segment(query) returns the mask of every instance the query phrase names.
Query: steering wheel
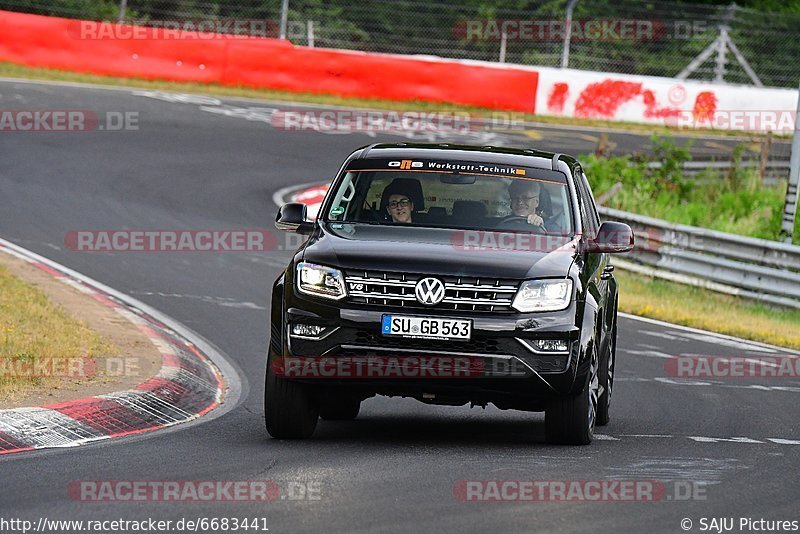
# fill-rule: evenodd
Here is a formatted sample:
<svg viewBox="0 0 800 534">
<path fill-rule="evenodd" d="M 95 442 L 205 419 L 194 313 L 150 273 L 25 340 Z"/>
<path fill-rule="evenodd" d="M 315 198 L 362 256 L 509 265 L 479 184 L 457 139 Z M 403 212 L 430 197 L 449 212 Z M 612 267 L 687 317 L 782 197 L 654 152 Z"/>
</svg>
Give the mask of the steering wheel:
<svg viewBox="0 0 800 534">
<path fill-rule="evenodd" d="M 536 226 L 528 223 L 527 217 L 523 216 L 510 215 L 501 220 L 496 226 L 496 228 L 521 229 L 532 228 L 540 229 L 542 233 L 548 233 L 543 225 Z"/>
</svg>

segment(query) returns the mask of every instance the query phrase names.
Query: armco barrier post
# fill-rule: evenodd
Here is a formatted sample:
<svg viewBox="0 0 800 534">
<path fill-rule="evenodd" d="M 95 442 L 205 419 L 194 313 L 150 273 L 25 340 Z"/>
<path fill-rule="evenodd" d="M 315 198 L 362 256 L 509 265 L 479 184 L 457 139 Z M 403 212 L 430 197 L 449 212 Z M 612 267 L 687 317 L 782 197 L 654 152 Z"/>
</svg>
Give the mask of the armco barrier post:
<svg viewBox="0 0 800 534">
<path fill-rule="evenodd" d="M 790 165 L 790 171 L 783 216 L 781 233 L 783 234 L 785 242 L 792 243 L 792 237 L 796 215 L 798 202 L 798 185 L 800 182 L 800 131 L 798 131 L 798 121 L 800 121 L 800 90 L 799 88 L 797 108 L 795 118 Z"/>
</svg>

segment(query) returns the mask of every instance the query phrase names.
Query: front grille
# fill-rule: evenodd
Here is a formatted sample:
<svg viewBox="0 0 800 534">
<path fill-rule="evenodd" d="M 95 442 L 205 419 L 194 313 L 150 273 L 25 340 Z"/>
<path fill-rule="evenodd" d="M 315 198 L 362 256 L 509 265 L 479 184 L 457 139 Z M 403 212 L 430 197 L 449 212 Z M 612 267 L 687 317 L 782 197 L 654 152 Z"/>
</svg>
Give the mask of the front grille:
<svg viewBox="0 0 800 534">
<path fill-rule="evenodd" d="M 356 330 L 355 335 L 355 344 L 360 346 L 373 347 L 382 351 L 389 352 L 393 349 L 407 350 L 419 350 L 421 355 L 428 351 L 440 351 L 453 353 L 474 354 L 480 354 L 489 356 L 504 355 L 515 355 L 537 371 L 546 373 L 563 372 L 566 368 L 569 358 L 568 354 L 535 354 L 512 338 L 477 337 L 467 341 L 450 341 L 404 338 L 377 335 L 365 330 Z"/>
<path fill-rule="evenodd" d="M 429 275 L 367 271 L 345 271 L 349 302 L 362 304 L 414 308 L 425 308 L 506 313 L 514 312 L 511 304 L 518 288 L 519 282 L 515 280 L 488 278 L 441 276 L 436 276 L 445 283 L 445 296 L 442 302 L 433 306 L 425 306 L 418 302 L 415 296 L 415 284 Z M 357 289 L 353 289 L 353 284 L 362 284 Z"/>
<path fill-rule="evenodd" d="M 416 349 L 422 351 L 439 351 L 463 353 L 486 354 L 502 354 L 506 353 L 500 348 L 497 338 L 478 338 L 467 341 L 451 341 L 405 338 L 396 338 L 389 336 L 380 336 L 359 329 L 356 333 L 355 344 L 360 345 L 390 349 L 394 348 L 403 350 Z"/>
</svg>

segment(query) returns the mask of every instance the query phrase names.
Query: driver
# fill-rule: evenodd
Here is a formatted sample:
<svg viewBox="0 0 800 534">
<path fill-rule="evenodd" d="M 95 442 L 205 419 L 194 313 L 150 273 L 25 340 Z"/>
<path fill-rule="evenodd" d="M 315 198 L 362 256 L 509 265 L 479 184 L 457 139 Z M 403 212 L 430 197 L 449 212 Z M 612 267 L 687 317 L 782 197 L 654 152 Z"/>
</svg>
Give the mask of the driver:
<svg viewBox="0 0 800 534">
<path fill-rule="evenodd" d="M 511 209 L 514 216 L 525 218 L 528 224 L 544 228 L 544 218 L 537 213 L 540 200 L 540 186 L 537 182 L 517 179 L 512 182 L 508 188 L 511 204 Z"/>
</svg>

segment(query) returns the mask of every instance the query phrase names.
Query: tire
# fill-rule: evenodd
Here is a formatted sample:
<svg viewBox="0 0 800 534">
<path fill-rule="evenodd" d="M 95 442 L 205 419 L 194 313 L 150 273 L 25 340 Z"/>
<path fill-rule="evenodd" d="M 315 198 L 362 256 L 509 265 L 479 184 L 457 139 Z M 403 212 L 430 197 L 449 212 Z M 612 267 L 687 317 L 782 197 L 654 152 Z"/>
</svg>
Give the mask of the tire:
<svg viewBox="0 0 800 534">
<path fill-rule="evenodd" d="M 596 351 L 592 350 L 590 369 L 583 388 L 579 394 L 571 396 L 552 399 L 547 404 L 545 414 L 546 437 L 548 442 L 552 444 L 573 445 L 589 445 L 593 438 L 597 414 L 598 370 Z"/>
<path fill-rule="evenodd" d="M 361 400 L 351 397 L 334 397 L 332 398 L 326 398 L 320 401 L 319 412 L 320 417 L 325 420 L 336 421 L 355 420 L 360 410 Z"/>
<path fill-rule="evenodd" d="M 282 334 L 284 330 L 281 326 L 280 330 L 273 327 L 265 381 L 265 424 L 267 432 L 274 438 L 285 439 L 306 439 L 312 436 L 317 425 L 319 413 L 317 405 L 308 386 L 274 375 L 273 364 L 278 349 L 283 350 Z"/>
<path fill-rule="evenodd" d="M 596 426 L 604 426 L 608 424 L 610 420 L 610 409 L 613 391 L 614 381 L 614 375 L 616 359 L 616 348 L 617 326 L 616 313 L 613 326 L 610 335 L 606 356 L 601 364 L 598 372 L 599 386 L 601 393 L 598 398 L 597 417 Z"/>
</svg>

